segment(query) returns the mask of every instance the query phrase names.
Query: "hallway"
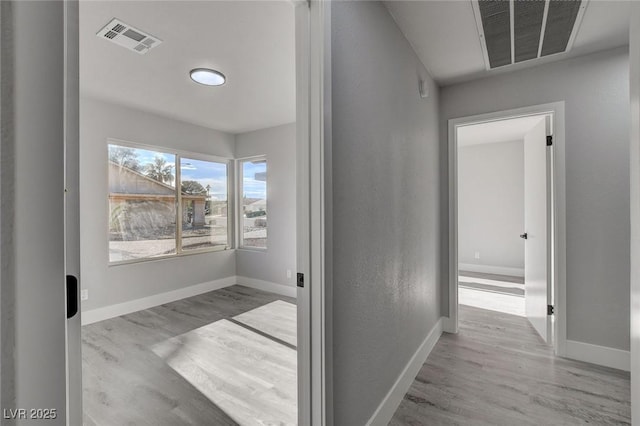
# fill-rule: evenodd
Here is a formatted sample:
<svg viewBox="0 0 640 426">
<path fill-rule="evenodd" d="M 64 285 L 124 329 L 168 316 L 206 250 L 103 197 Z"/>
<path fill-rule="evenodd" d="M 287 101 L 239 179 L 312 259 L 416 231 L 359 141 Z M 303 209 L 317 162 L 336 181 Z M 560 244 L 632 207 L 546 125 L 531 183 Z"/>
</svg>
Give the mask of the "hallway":
<svg viewBox="0 0 640 426">
<path fill-rule="evenodd" d="M 416 378 L 389 425 L 507 425 L 630 424 L 629 373 L 576 361 L 555 357 L 550 347 L 544 345 L 525 318 L 461 305 L 459 335 L 443 334 Z"/>
</svg>

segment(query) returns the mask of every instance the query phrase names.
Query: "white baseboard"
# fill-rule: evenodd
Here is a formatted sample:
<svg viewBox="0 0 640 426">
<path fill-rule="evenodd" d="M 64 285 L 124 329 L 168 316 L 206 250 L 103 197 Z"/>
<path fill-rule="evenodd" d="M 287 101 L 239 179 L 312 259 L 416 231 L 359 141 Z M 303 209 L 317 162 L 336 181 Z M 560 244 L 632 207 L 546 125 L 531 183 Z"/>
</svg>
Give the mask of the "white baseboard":
<svg viewBox="0 0 640 426">
<path fill-rule="evenodd" d="M 240 276 L 237 276 L 236 284 L 278 294 L 281 295 L 295 298 L 297 295 L 297 287 L 284 285 L 262 280 Z"/>
<path fill-rule="evenodd" d="M 524 277 L 524 268 L 514 268 L 497 266 L 473 264 L 459 263 L 458 269 L 464 271 L 502 275 L 515 276 L 520 277 Z"/>
<path fill-rule="evenodd" d="M 618 369 L 626 371 L 630 371 L 630 352 L 613 348 L 584 343 L 582 342 L 566 340 L 566 351 L 564 357 L 572 359 L 587 362 L 599 365 Z"/>
<path fill-rule="evenodd" d="M 164 304 L 231 286 L 237 283 L 237 277 L 233 276 L 198 284 L 175 290 L 129 301 L 117 304 L 85 311 L 81 313 L 82 321 L 82 325 L 85 325 L 131 313 L 147 309 Z"/>
<path fill-rule="evenodd" d="M 421 345 L 409 361 L 392 387 L 367 423 L 368 426 L 385 426 L 389 423 L 398 407 L 433 348 L 442 334 L 443 328 L 443 318 L 440 318 Z"/>
</svg>

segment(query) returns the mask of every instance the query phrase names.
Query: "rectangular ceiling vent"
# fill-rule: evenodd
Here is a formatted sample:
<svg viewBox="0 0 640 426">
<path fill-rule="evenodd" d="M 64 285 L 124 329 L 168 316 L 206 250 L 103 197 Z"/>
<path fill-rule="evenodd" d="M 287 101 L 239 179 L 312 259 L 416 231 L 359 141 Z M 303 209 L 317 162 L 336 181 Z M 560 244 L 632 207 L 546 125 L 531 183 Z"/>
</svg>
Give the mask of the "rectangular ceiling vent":
<svg viewBox="0 0 640 426">
<path fill-rule="evenodd" d="M 95 35 L 100 38 L 106 39 L 116 44 L 142 55 L 147 53 L 148 51 L 162 43 L 162 40 L 147 33 L 131 26 L 115 18 L 114 18 Z"/>
<path fill-rule="evenodd" d="M 574 43 L 588 0 L 472 0 L 473 9 L 481 42 L 485 64 L 487 70 L 569 51 Z"/>
</svg>

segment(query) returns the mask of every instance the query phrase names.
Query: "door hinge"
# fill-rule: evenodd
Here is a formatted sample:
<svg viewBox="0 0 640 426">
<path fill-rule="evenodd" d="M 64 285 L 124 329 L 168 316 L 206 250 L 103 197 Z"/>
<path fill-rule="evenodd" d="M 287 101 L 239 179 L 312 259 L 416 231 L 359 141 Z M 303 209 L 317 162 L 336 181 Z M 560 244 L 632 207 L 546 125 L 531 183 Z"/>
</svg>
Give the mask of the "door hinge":
<svg viewBox="0 0 640 426">
<path fill-rule="evenodd" d="M 302 273 L 297 273 L 297 286 L 303 288 L 304 288 L 304 274 Z"/>
<path fill-rule="evenodd" d="M 553 315 L 554 313 L 554 306 L 552 305 L 547 305 L 547 315 Z"/>
<path fill-rule="evenodd" d="M 552 146 L 553 144 L 553 136 L 546 136 L 546 146 Z"/>
</svg>

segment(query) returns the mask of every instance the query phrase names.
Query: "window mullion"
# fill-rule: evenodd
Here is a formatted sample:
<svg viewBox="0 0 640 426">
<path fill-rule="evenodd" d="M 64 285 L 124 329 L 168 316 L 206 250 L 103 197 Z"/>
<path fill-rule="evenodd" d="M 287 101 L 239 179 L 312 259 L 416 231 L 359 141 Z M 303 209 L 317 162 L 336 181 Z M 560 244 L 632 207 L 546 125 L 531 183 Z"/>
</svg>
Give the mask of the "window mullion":
<svg viewBox="0 0 640 426">
<path fill-rule="evenodd" d="M 176 186 L 175 184 L 177 205 L 176 212 L 176 253 L 181 255 L 182 251 L 182 235 L 183 223 L 182 225 L 183 213 L 182 193 L 181 188 L 181 157 L 176 154 L 175 159 L 176 167 L 175 165 L 176 173 L 175 172 L 176 180 Z"/>
</svg>

